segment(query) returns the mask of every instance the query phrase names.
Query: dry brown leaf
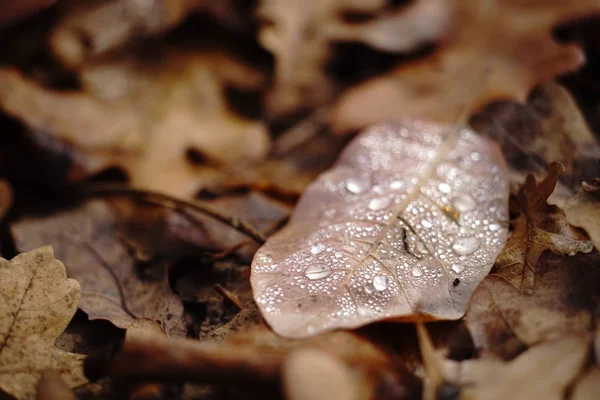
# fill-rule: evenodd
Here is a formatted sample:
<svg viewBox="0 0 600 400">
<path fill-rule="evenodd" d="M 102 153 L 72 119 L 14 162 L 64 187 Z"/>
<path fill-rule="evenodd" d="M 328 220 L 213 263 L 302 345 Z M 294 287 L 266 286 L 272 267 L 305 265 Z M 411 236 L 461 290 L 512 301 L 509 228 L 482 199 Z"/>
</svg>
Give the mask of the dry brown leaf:
<svg viewBox="0 0 600 400">
<path fill-rule="evenodd" d="M 204 0 L 162 0 L 138 1 L 134 0 L 82 1 L 63 1 L 62 6 L 63 14 L 52 31 L 49 42 L 51 48 L 57 58 L 66 66 L 74 68 L 79 66 L 90 59 L 121 47 L 140 37 L 155 36 L 176 26 L 188 15 L 199 10 L 206 11 L 222 19 L 230 18 L 233 6 L 230 1 L 221 0 L 216 2 Z"/>
<path fill-rule="evenodd" d="M 473 294 L 466 315 L 466 323 L 477 349 L 486 356 L 509 359 L 527 347 L 573 332 L 589 332 L 593 327 L 595 318 L 599 318 L 597 294 L 600 290 L 600 271 L 593 267 L 600 262 L 597 254 L 581 254 L 571 257 L 548 254 L 540 259 L 536 269 L 536 277 L 532 295 L 524 294 L 498 275 L 490 275 L 480 284 Z"/>
<path fill-rule="evenodd" d="M 253 259 L 251 280 L 254 297 L 265 319 L 278 334 L 293 337 L 305 337 L 336 328 L 355 328 L 378 320 L 414 318 L 416 312 L 421 312 L 434 319 L 457 319 L 463 316 L 470 294 L 489 271 L 506 241 L 508 212 L 508 183 L 504 162 L 495 144 L 467 129 L 420 121 L 405 121 L 374 126 L 357 137 L 344 151 L 333 168 L 320 176 L 304 193 L 286 227 L 269 238 Z"/>
<path fill-rule="evenodd" d="M 396 11 L 386 9 L 387 3 L 383 0 L 329 0 L 308 2 L 301 0 L 262 0 L 258 12 L 259 17 L 265 21 L 259 33 L 259 42 L 275 56 L 275 75 L 274 86 L 267 99 L 267 107 L 270 113 L 277 116 L 294 112 L 306 107 L 322 104 L 331 98 L 334 89 L 330 78 L 325 75 L 325 65 L 330 53 L 331 42 L 361 42 L 386 51 L 407 52 L 436 39 L 448 29 L 451 9 L 440 0 L 418 0 Z M 346 21 L 341 17 L 345 13 L 363 13 L 378 16 L 373 20 L 359 23 Z"/>
<path fill-rule="evenodd" d="M 570 400 L 593 400 L 597 399 L 600 392 L 600 368 L 596 367 L 588 371 L 582 378 L 578 380 L 573 390 L 571 395 Z"/>
<path fill-rule="evenodd" d="M 590 237 L 597 250 L 600 251 L 600 179 L 594 179 L 589 183 L 583 182 L 582 186 L 578 193 L 566 202 L 564 210 L 565 215 L 568 222 L 573 225 L 584 229 Z"/>
<path fill-rule="evenodd" d="M 543 343 L 530 349 L 513 360 L 509 362 L 482 359 L 465 361 L 460 364 L 460 377 L 456 380 L 464 387 L 461 393 L 461 399 L 492 400 L 504 399 L 523 400 L 537 399 L 554 400 L 564 399 L 566 389 L 576 378 L 588 359 L 589 349 L 589 337 L 580 335 L 568 335 L 557 340 Z"/>
<path fill-rule="evenodd" d="M 18 399 L 31 399 L 35 397 L 36 385 L 43 369 L 52 369 L 57 371 L 71 388 L 86 382 L 82 369 L 83 355 L 65 352 L 54 347 L 54 342 L 67 326 L 77 309 L 81 296 L 78 282 L 73 279 L 67 279 L 65 267 L 61 262 L 54 258 L 52 248 L 48 246 L 17 256 L 10 261 L 0 258 L 0 293 L 3 300 L 0 304 L 0 388 Z"/>
<path fill-rule="evenodd" d="M 553 161 L 562 162 L 566 171 L 560 176 L 556 187 L 549 199 L 549 204 L 555 204 L 562 208 L 566 200 L 572 196 L 572 190 L 579 186 L 580 182 L 597 176 L 600 146 L 588 126 L 584 117 L 574 99 L 565 88 L 553 82 L 543 84 L 533 92 L 527 104 L 520 104 L 513 102 L 500 102 L 487 107 L 484 112 L 471 119 L 471 124 L 477 132 L 488 135 L 500 143 L 511 174 L 511 181 L 515 183 L 524 181 L 527 174 L 532 174 L 538 179 L 543 179 L 546 174 L 546 166 Z"/>
<path fill-rule="evenodd" d="M 531 293 L 534 287 L 535 271 L 539 258 L 544 251 L 549 250 L 557 254 L 573 255 L 579 252 L 590 252 L 594 247 L 584 233 L 570 225 L 566 220 L 564 212 L 556 206 L 548 204 L 547 200 L 555 188 L 558 177 L 564 170 L 564 166 L 559 163 L 550 163 L 547 177 L 539 183 L 532 175 L 528 175 L 525 183 L 520 187 L 517 197 L 521 210 L 519 215 L 513 222 L 514 230 L 510 236 L 506 247 L 497 259 L 492 272 L 500 274 L 514 286 L 525 293 Z"/>
<path fill-rule="evenodd" d="M 52 370 L 44 370 L 41 375 L 37 388 L 36 400 L 77 400 L 77 398 L 73 392 L 64 381 L 61 376 Z"/>
<path fill-rule="evenodd" d="M 506 99 L 524 102 L 531 89 L 537 84 L 576 69 L 584 63 L 584 56 L 578 45 L 558 43 L 552 36 L 552 30 L 560 24 L 579 18 L 588 17 L 600 11 L 600 3 L 595 0 L 568 2 L 558 0 L 546 1 L 499 0 L 482 2 L 469 0 L 457 0 L 454 5 L 452 25 L 454 29 L 447 41 L 438 51 L 419 61 L 401 65 L 395 70 L 351 89 L 343 95 L 332 111 L 331 122 L 334 130 L 341 133 L 361 128 L 377 122 L 402 117 L 424 118 L 442 121 L 456 121 L 465 110 L 477 109 L 494 101 Z"/>
<path fill-rule="evenodd" d="M 262 82 L 261 74 L 222 54 L 179 50 L 162 53 L 160 60 L 135 57 L 89 66 L 81 74 L 87 91 L 81 92 L 55 92 L 42 88 L 13 69 L 0 69 L 0 107 L 8 114 L 19 119 L 31 128 L 45 131 L 80 150 L 87 157 L 84 161 L 88 173 L 92 173 L 110 167 L 123 167 L 135 186 L 162 191 L 174 195 L 190 195 L 218 176 L 221 169 L 241 169 L 265 157 L 270 148 L 270 140 L 265 126 L 261 123 L 241 118 L 229 110 L 224 96 L 225 84 L 231 84 L 238 87 L 255 87 Z M 187 158 L 190 150 L 199 151 L 213 166 L 197 166 Z"/>
<path fill-rule="evenodd" d="M 44 243 L 53 245 L 57 255 L 66 262 L 68 274 L 80 282 L 82 293 L 81 309 L 87 313 L 91 319 L 107 319 L 120 328 L 127 328 L 135 319 L 144 317 L 159 321 L 170 336 L 185 336 L 186 328 L 183 319 L 183 306 L 180 298 L 171 291 L 165 264 L 153 264 L 141 270 L 125 245 L 118 238 L 118 216 L 105 201 L 95 200 L 71 210 L 46 217 L 30 217 L 11 225 L 17 248 L 21 250 L 33 249 Z"/>
</svg>

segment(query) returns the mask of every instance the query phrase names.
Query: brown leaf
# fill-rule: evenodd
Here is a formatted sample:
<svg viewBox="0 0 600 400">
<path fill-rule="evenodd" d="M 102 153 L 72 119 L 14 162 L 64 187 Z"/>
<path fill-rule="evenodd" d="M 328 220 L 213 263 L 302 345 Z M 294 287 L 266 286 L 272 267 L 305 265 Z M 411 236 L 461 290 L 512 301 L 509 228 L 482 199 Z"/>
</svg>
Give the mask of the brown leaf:
<svg viewBox="0 0 600 400">
<path fill-rule="evenodd" d="M 589 337 L 580 335 L 568 335 L 562 338 L 537 345 L 513 360 L 509 362 L 482 359 L 478 360 L 469 360 L 461 363 L 459 383 L 465 387 L 461 393 L 461 398 L 483 400 L 511 399 L 518 400 L 540 399 L 557 400 L 564 399 L 567 388 L 583 368 L 587 360 L 589 352 Z"/>
<path fill-rule="evenodd" d="M 230 18 L 232 3 L 224 0 L 216 2 L 201 0 L 153 0 L 142 2 L 127 0 L 113 0 L 109 1 L 83 2 L 64 2 L 63 12 L 50 35 L 49 44 L 56 57 L 65 65 L 72 68 L 78 67 L 91 59 L 121 47 L 141 37 L 156 36 L 174 27 L 190 14 L 201 10 L 223 19 Z"/>
<path fill-rule="evenodd" d="M 584 229 L 590 237 L 597 250 L 600 251 L 600 179 L 594 179 L 589 183 L 583 182 L 582 186 L 578 193 L 566 202 L 564 210 L 565 215 L 568 222 L 573 225 Z"/>
<path fill-rule="evenodd" d="M 543 1 L 499 0 L 491 2 L 474 2 L 470 0 L 461 0 L 454 2 L 453 30 L 445 44 L 435 53 L 419 61 L 403 64 L 392 71 L 349 90 L 342 96 L 332 112 L 331 121 L 334 130 L 341 133 L 361 128 L 380 121 L 403 117 L 425 118 L 442 121 L 456 121 L 465 110 L 478 109 L 491 102 L 506 99 L 524 102 L 530 90 L 537 84 L 576 69 L 584 62 L 584 56 L 578 45 L 557 43 L 552 36 L 553 28 L 563 23 L 600 12 L 600 4 L 594 0 L 585 0 L 574 3 L 559 1 Z"/>
<path fill-rule="evenodd" d="M 231 84 L 237 87 L 255 87 L 262 82 L 262 76 L 257 72 L 222 54 L 177 50 L 163 52 L 160 59 L 150 60 L 135 56 L 110 62 L 88 66 L 81 74 L 87 90 L 82 92 L 56 92 L 42 88 L 13 69 L 0 69 L 0 106 L 5 112 L 22 121 L 31 128 L 47 131 L 63 141 L 71 144 L 82 152 L 88 174 L 110 167 L 123 167 L 128 174 L 133 185 L 176 195 L 192 195 L 200 188 L 223 174 L 220 170 L 241 169 L 265 157 L 270 148 L 270 140 L 265 126 L 261 123 L 241 118 L 228 109 L 224 96 L 225 84 Z M 200 152 L 211 164 L 198 166 L 188 159 L 190 151 Z"/>
<path fill-rule="evenodd" d="M 259 40 L 264 47 L 273 53 L 275 60 L 275 78 L 274 85 L 267 99 L 267 107 L 270 113 L 277 116 L 288 114 L 303 108 L 321 104 L 331 99 L 334 89 L 330 79 L 325 72 L 326 63 L 329 58 L 331 42 L 361 42 L 382 50 L 396 52 L 407 52 L 436 39 L 448 29 L 451 9 L 442 1 L 417 0 L 405 7 L 392 11 L 386 9 L 387 3 L 382 0 L 329 0 L 310 2 L 299 0 L 262 0 L 257 14 L 264 22 L 259 33 Z M 343 13 L 362 13 L 378 17 L 362 23 L 344 21 Z"/>
<path fill-rule="evenodd" d="M 572 400 L 595 400 L 600 392 L 600 368 L 596 367 L 588 371 L 582 378 L 578 380 L 570 398 Z"/>
<path fill-rule="evenodd" d="M 566 220 L 564 212 L 556 206 L 547 203 L 547 199 L 554 190 L 558 177 L 564 170 L 564 166 L 559 163 L 550 163 L 548 174 L 543 181 L 539 182 L 530 174 L 517 193 L 517 199 L 521 208 L 521 213 L 513 222 L 514 230 L 510 236 L 507 245 L 496 261 L 493 272 L 500 274 L 514 286 L 525 293 L 531 293 L 534 286 L 535 271 L 539 258 L 544 251 L 549 250 L 557 254 L 573 255 L 579 252 L 590 252 L 594 247 L 585 234 L 570 225 Z"/>
<path fill-rule="evenodd" d="M 170 336 L 185 336 L 186 330 L 183 320 L 183 306 L 179 297 L 173 293 L 169 285 L 166 266 L 160 264 L 148 266 L 144 271 L 140 269 L 126 247 L 118 238 L 118 217 L 105 201 L 91 201 L 67 212 L 44 217 L 30 217 L 11 225 L 17 248 L 23 250 L 35 248 L 43 243 L 52 244 L 57 254 L 66 262 L 69 275 L 80 281 L 82 293 L 81 309 L 89 315 L 90 319 L 107 319 L 120 328 L 127 328 L 135 319 L 144 317 L 159 321 Z"/>
<path fill-rule="evenodd" d="M 10 209 L 12 205 L 13 201 L 13 191 L 11 186 L 5 179 L 0 179 L 0 222 L 4 218 Z"/>
<path fill-rule="evenodd" d="M 38 379 L 43 369 L 52 369 L 57 371 L 70 387 L 78 386 L 86 381 L 82 373 L 82 355 L 65 352 L 54 347 L 54 342 L 67 326 L 77 309 L 81 296 L 78 282 L 73 279 L 67 279 L 65 268 L 61 262 L 54 258 L 52 248 L 48 246 L 26 253 L 20 254 L 10 261 L 0 258 L 0 294 L 4 300 L 0 304 L 0 388 L 18 399 L 34 399 Z"/>
<path fill-rule="evenodd" d="M 522 183 L 528 174 L 533 174 L 539 181 L 546 176 L 547 166 L 551 161 L 560 161 L 565 167 L 565 172 L 560 175 L 559 180 L 548 202 L 562 207 L 565 201 L 573 195 L 572 190 L 579 186 L 580 182 L 596 176 L 600 157 L 600 146 L 588 126 L 584 117 L 574 99 L 565 88 L 556 83 L 550 82 L 543 84 L 533 92 L 527 104 L 520 104 L 513 102 L 502 102 L 490 105 L 484 112 L 471 119 L 471 123 L 477 132 L 490 136 L 500 144 L 511 173 L 511 183 Z"/>
<path fill-rule="evenodd" d="M 353 328 L 378 320 L 401 318 L 410 319 L 417 310 L 435 319 L 456 319 L 462 317 L 472 291 L 488 272 L 505 243 L 507 232 L 507 178 L 502 158 L 495 144 L 467 129 L 452 129 L 448 126 L 419 121 L 404 121 L 375 126 L 355 139 L 344 151 L 334 167 L 319 177 L 305 192 L 286 227 L 269 238 L 253 259 L 251 281 L 255 300 L 266 320 L 278 334 L 300 338 L 336 328 Z"/>
<path fill-rule="evenodd" d="M 77 398 L 73 392 L 64 381 L 59 374 L 51 370 L 44 370 L 41 375 L 37 388 L 37 393 L 36 400 L 77 400 Z"/>
<path fill-rule="evenodd" d="M 597 254 L 579 254 L 573 257 L 559 256 L 548 253 L 542 257 L 537 265 L 533 295 L 528 295 L 523 293 L 497 274 L 485 278 L 473 294 L 466 315 L 467 326 L 478 350 L 486 356 L 510 359 L 527 347 L 573 332 L 589 332 L 598 316 L 598 303 L 597 294 L 600 290 L 600 270 L 594 267 L 600 262 Z"/>
</svg>

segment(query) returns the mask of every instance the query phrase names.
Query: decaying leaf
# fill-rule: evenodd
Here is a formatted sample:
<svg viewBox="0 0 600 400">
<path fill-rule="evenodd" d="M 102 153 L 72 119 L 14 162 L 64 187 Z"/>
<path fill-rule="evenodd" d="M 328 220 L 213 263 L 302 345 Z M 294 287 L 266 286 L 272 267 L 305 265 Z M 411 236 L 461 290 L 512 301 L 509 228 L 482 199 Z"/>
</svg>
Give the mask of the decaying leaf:
<svg viewBox="0 0 600 400">
<path fill-rule="evenodd" d="M 521 208 L 521 213 L 513 222 L 514 229 L 503 252 L 499 256 L 494 267 L 494 271 L 500 274 L 514 286 L 526 293 L 531 293 L 534 286 L 535 269 L 541 255 L 544 251 L 549 250 L 557 254 L 573 255 L 579 252 L 590 252 L 594 247 L 585 234 L 570 225 L 566 220 L 564 212 L 556 206 L 548 204 L 547 199 L 554 190 L 558 177 L 564 170 L 564 166 L 559 163 L 550 163 L 547 177 L 539 183 L 532 175 L 528 176 L 524 184 L 520 187 L 517 198 Z"/>
<path fill-rule="evenodd" d="M 63 2 L 63 14 L 54 28 L 50 38 L 50 46 L 57 58 L 65 65 L 71 67 L 77 67 L 90 59 L 112 50 L 119 48 L 135 39 L 145 36 L 155 36 L 177 25 L 188 15 L 199 10 L 209 11 L 215 16 L 223 18 L 227 17 L 232 4 L 228 1 L 184 0 L 152 0 L 148 1 L 122 0 L 102 0 L 104 1 L 85 2 L 75 1 Z"/>
<path fill-rule="evenodd" d="M 285 336 L 302 337 L 337 328 L 352 328 L 378 320 L 398 318 L 410 319 L 417 310 L 435 319 L 456 319 L 462 317 L 472 291 L 488 272 L 506 240 L 508 183 L 504 163 L 496 145 L 468 129 L 453 129 L 447 126 L 424 122 L 406 121 L 379 125 L 363 133 L 346 148 L 335 166 L 316 180 L 305 192 L 286 227 L 270 238 L 253 258 L 251 282 L 255 299 L 266 320 L 277 333 Z"/>
<path fill-rule="evenodd" d="M 484 279 L 473 294 L 466 315 L 466 323 L 478 351 L 484 356 L 510 359 L 527 347 L 571 333 L 586 333 L 593 329 L 595 319 L 599 318 L 597 294 L 600 290 L 600 270 L 595 267 L 600 261 L 597 254 L 579 254 L 573 257 L 556 255 L 549 253 L 541 257 L 536 267 L 535 282 L 532 295 L 524 294 L 501 276 L 492 274 Z"/>
<path fill-rule="evenodd" d="M 573 195 L 573 191 L 583 181 L 597 176 L 600 147 L 574 99 L 565 88 L 554 82 L 543 83 L 532 93 L 527 104 L 505 101 L 490 105 L 481 113 L 471 118 L 470 122 L 476 131 L 491 137 L 498 142 L 509 167 L 512 184 L 522 183 L 528 174 L 533 174 L 536 179 L 541 180 L 546 176 L 548 163 L 555 161 L 561 162 L 565 167 L 565 172 L 561 174 L 554 191 L 548 201 L 562 208 L 565 201 Z"/>
<path fill-rule="evenodd" d="M 583 228 L 589 235 L 596 249 L 600 251 L 600 179 L 594 179 L 589 183 L 583 182 L 582 186 L 578 193 L 566 202 L 564 212 L 569 223 L 575 226 Z"/>
<path fill-rule="evenodd" d="M 453 29 L 445 44 L 435 53 L 417 62 L 401 65 L 397 69 L 351 89 L 341 97 L 331 114 L 333 129 L 339 132 L 346 132 L 367 126 L 374 123 L 400 117 L 426 118 L 442 121 L 455 121 L 465 110 L 473 107 L 477 109 L 494 101 L 508 99 L 524 102 L 531 89 L 537 84 L 576 69 L 584 63 L 584 55 L 580 48 L 574 44 L 558 43 L 552 36 L 552 30 L 560 24 L 579 18 L 588 17 L 600 11 L 600 4 L 595 0 L 585 0 L 576 2 L 504 0 L 480 2 L 468 0 L 460 0 L 452 3 L 454 7 L 452 25 Z"/>
<path fill-rule="evenodd" d="M 53 257 L 52 247 L 43 247 L 36 250 L 18 255 L 10 261 L 0 258 L 0 292 L 3 300 L 0 304 L 0 388 L 18 399 L 34 398 L 37 383 L 43 369 L 55 369 L 71 388 L 86 382 L 82 369 L 83 355 L 65 352 L 54 347 L 54 342 L 66 327 L 76 311 L 81 297 L 79 285 L 74 279 L 67 279 L 64 265 Z"/>
<path fill-rule="evenodd" d="M 219 175 L 219 169 L 241 168 L 264 158 L 269 150 L 270 140 L 264 124 L 241 118 L 228 109 L 224 94 L 226 83 L 241 87 L 255 87 L 262 82 L 262 75 L 223 54 L 197 52 L 178 49 L 162 55 L 160 59 L 149 59 L 139 56 L 88 66 L 82 73 L 82 79 L 87 90 L 82 92 L 58 92 L 45 89 L 11 69 L 0 69 L 0 107 L 7 113 L 21 120 L 30 128 L 45 131 L 80 150 L 86 157 L 84 161 L 87 172 L 92 173 L 110 167 L 123 167 L 128 174 L 133 185 L 176 195 L 190 195 Z M 199 151 L 213 166 L 197 165 L 189 160 L 189 151 Z"/>
<path fill-rule="evenodd" d="M 117 215 L 105 201 L 91 201 L 68 212 L 60 213 L 46 217 L 33 217 L 27 218 L 12 225 L 12 230 L 17 248 L 24 251 L 35 248 L 42 244 L 51 244 L 60 258 L 65 260 L 69 275 L 78 280 L 81 284 L 82 298 L 80 308 L 89 315 L 90 319 L 107 319 L 120 328 L 126 328 L 137 318 L 149 318 L 160 322 L 169 336 L 185 336 L 186 330 L 183 320 L 183 306 L 180 298 L 171 290 L 165 265 L 151 265 L 143 269 L 139 267 L 125 245 L 119 240 Z"/>
<path fill-rule="evenodd" d="M 330 100 L 334 89 L 330 78 L 326 76 L 325 69 L 330 51 L 330 45 L 334 42 L 361 42 L 382 50 L 396 52 L 407 52 L 436 39 L 449 29 L 451 9 L 443 0 L 418 0 L 407 6 L 391 11 L 384 0 L 329 0 L 308 2 L 301 0 L 262 0 L 258 12 L 259 17 L 265 21 L 259 33 L 259 39 L 263 46 L 273 53 L 276 61 L 274 86 L 267 99 L 267 107 L 270 113 L 277 115 L 289 113 Z M 378 17 L 365 22 L 349 22 L 344 20 L 343 13 L 362 13 Z"/>
<path fill-rule="evenodd" d="M 512 399 L 519 400 L 540 399 L 557 400 L 564 399 L 566 389 L 575 379 L 587 361 L 589 350 L 589 337 L 585 335 L 569 335 L 553 341 L 549 341 L 534 347 L 509 362 L 482 359 L 465 361 L 460 364 L 458 382 L 464 388 L 460 398 L 483 400 Z"/>
</svg>

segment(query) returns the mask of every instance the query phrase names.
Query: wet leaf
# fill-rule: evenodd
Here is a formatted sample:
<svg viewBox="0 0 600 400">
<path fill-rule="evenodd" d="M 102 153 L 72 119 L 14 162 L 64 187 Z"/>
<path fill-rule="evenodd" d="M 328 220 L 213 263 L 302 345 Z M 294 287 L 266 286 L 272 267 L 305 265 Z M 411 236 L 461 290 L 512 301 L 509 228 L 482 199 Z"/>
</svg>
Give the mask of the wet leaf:
<svg viewBox="0 0 600 400">
<path fill-rule="evenodd" d="M 460 366 L 460 376 L 459 381 L 462 385 L 466 386 L 461 394 L 464 398 L 482 400 L 511 399 L 519 400 L 538 399 L 559 400 L 564 398 L 566 389 L 575 379 L 584 366 L 587 360 L 589 351 L 589 337 L 582 335 L 569 335 L 556 340 L 543 343 L 536 346 L 509 362 L 482 359 L 465 361 Z"/>
<path fill-rule="evenodd" d="M 553 29 L 562 23 L 600 13 L 600 4 L 594 0 L 587 0 L 569 4 L 559 1 L 542 1 L 524 2 L 520 0 L 503 0 L 480 2 L 462 0 L 454 2 L 452 29 L 446 44 L 429 56 L 415 62 L 402 64 L 392 71 L 370 80 L 351 89 L 342 95 L 332 112 L 332 124 L 335 131 L 346 132 L 361 128 L 377 122 L 400 117 L 426 118 L 441 121 L 455 121 L 464 111 L 472 106 L 477 109 L 497 100 L 513 100 L 524 102 L 529 92 L 535 85 L 576 69 L 584 63 L 583 51 L 575 44 L 558 43 L 552 36 Z"/>
<path fill-rule="evenodd" d="M 318 178 L 305 192 L 286 227 L 268 240 L 253 258 L 251 282 L 255 299 L 266 320 L 277 333 L 285 336 L 302 337 L 337 328 L 353 328 L 378 320 L 413 317 L 417 309 L 435 319 L 456 319 L 462 317 L 472 291 L 488 272 L 505 242 L 507 233 L 507 177 L 502 158 L 495 144 L 467 129 L 454 130 L 447 126 L 423 122 L 404 121 L 376 126 L 358 137 L 346 148 L 333 168 Z"/>
<path fill-rule="evenodd" d="M 57 371 L 71 388 L 86 382 L 82 369 L 83 355 L 65 352 L 54 347 L 54 342 L 67 326 L 77 309 L 81 296 L 78 282 L 73 279 L 67 279 L 65 268 L 61 262 L 54 258 L 52 248 L 48 246 L 17 256 L 10 261 L 0 258 L 0 292 L 3 300 L 0 307 L 0 388 L 18 399 L 32 399 L 35 395 L 37 383 L 44 369 L 52 369 Z"/>
<path fill-rule="evenodd" d="M 189 196 L 207 184 L 223 176 L 221 170 L 241 169 L 264 158 L 269 150 L 270 140 L 265 127 L 262 123 L 243 118 L 230 111 L 225 98 L 225 86 L 230 84 L 242 88 L 257 87 L 262 81 L 261 74 L 224 54 L 182 50 L 178 49 L 162 55 L 160 59 L 148 60 L 139 55 L 88 66 L 81 72 L 86 91 L 62 92 L 45 89 L 13 69 L 0 69 L 0 107 L 8 114 L 22 121 L 31 129 L 44 131 L 80 150 L 74 157 L 79 159 L 88 174 L 112 167 L 122 167 L 127 173 L 133 186 L 157 190 L 174 195 Z M 205 159 L 202 163 L 190 161 L 190 152 L 200 153 Z"/>
<path fill-rule="evenodd" d="M 545 179 L 539 182 L 530 174 L 520 188 L 517 197 L 522 212 L 513 222 L 514 229 L 503 252 L 499 256 L 494 267 L 494 272 L 500 274 L 514 286 L 525 293 L 531 293 L 534 285 L 535 271 L 539 258 L 544 251 L 549 250 L 557 254 L 573 255 L 579 252 L 590 252 L 594 247 L 585 234 L 568 223 L 562 210 L 556 206 L 548 204 L 547 200 L 555 188 L 558 177 L 564 170 L 564 166 L 559 163 L 551 163 Z"/>
<path fill-rule="evenodd" d="M 556 255 L 548 253 L 540 258 L 535 270 L 535 282 L 532 294 L 524 294 L 501 276 L 492 274 L 484 279 L 474 292 L 465 317 L 467 326 L 479 353 L 487 357 L 510 359 L 527 347 L 573 332 L 586 333 L 593 328 L 594 320 L 600 317 L 597 294 L 600 290 L 600 270 L 594 267 L 600 262 L 598 254 L 579 254 L 573 257 Z"/>
<path fill-rule="evenodd" d="M 57 255 L 66 262 L 68 274 L 80 282 L 82 294 L 81 309 L 87 313 L 91 319 L 107 319 L 120 328 L 127 328 L 135 319 L 144 317 L 159 321 L 169 336 L 185 336 L 186 330 L 183 320 L 183 306 L 179 297 L 171 290 L 165 265 L 159 264 L 147 266 L 144 270 L 140 268 L 126 246 L 118 238 L 118 220 L 115 212 L 105 201 L 91 201 L 69 211 L 45 217 L 30 217 L 11 225 L 17 248 L 23 250 L 35 248 L 43 243 L 50 244 L 54 247 Z"/>
<path fill-rule="evenodd" d="M 594 179 L 589 183 L 583 182 L 582 186 L 578 193 L 566 202 L 564 210 L 567 221 L 574 226 L 580 227 L 584 229 L 590 237 L 596 249 L 600 251 L 600 179 Z"/>
</svg>

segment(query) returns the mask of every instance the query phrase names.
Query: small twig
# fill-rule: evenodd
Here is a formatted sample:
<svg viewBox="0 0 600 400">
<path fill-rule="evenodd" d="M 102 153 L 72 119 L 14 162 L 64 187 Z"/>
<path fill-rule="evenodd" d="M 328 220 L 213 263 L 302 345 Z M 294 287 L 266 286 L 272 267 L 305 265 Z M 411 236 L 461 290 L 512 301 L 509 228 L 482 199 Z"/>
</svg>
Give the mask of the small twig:
<svg viewBox="0 0 600 400">
<path fill-rule="evenodd" d="M 176 198 L 172 196 L 157 192 L 120 185 L 101 184 L 99 185 L 88 185 L 81 190 L 81 194 L 89 196 L 98 195 L 106 196 L 117 195 L 133 197 L 150 204 L 157 205 L 174 209 L 193 210 L 209 216 L 239 231 L 260 244 L 264 244 L 266 240 L 263 235 L 244 221 L 236 217 L 227 216 L 203 204 L 193 200 L 188 200 Z"/>
<path fill-rule="evenodd" d="M 238 297 L 238 296 L 227 289 L 220 284 L 216 283 L 215 286 L 216 291 L 236 306 L 240 310 L 244 309 L 245 307 L 244 305 Z"/>
<path fill-rule="evenodd" d="M 111 377 L 135 381 L 156 381 L 218 383 L 246 383 L 250 385 L 265 384 L 272 384 L 279 379 L 281 365 L 285 355 L 277 352 L 264 351 L 239 345 L 226 345 L 189 339 L 175 339 L 149 334 L 126 339 L 122 349 L 105 365 L 106 361 L 88 356 L 85 362 L 86 375 L 99 379 L 98 371 Z"/>
</svg>

